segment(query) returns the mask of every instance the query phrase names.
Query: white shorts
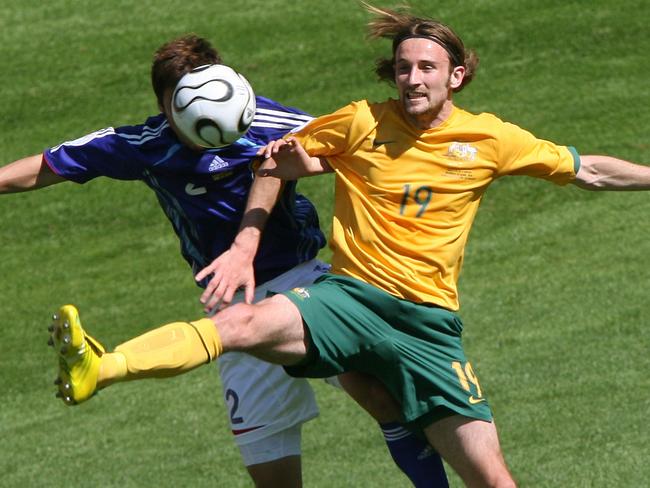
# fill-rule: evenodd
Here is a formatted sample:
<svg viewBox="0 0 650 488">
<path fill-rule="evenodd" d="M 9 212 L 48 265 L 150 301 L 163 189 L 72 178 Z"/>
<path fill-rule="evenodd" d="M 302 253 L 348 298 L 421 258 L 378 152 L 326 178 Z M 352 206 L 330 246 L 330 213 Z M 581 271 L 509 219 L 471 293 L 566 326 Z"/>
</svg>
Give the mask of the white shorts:
<svg viewBox="0 0 650 488">
<path fill-rule="evenodd" d="M 248 466 L 265 463 L 290 456 L 301 456 L 301 432 L 302 424 L 297 424 L 260 440 L 239 446 L 240 452 L 245 465 Z"/>
<path fill-rule="evenodd" d="M 286 374 L 283 367 L 263 361 L 245 353 L 229 352 L 219 357 L 217 361 L 227 410 L 232 431 L 247 466 L 270 461 L 291 455 L 300 454 L 300 436 L 291 435 L 292 442 L 274 440 L 268 438 L 318 416 L 318 410 L 313 391 L 307 380 L 303 378 L 293 378 Z M 256 287 L 254 301 L 259 301 L 272 292 L 282 292 L 298 286 L 307 286 L 329 269 L 329 265 L 317 260 L 311 260 L 288 271 L 268 282 Z M 232 303 L 243 301 L 243 293 L 238 293 Z M 252 447 L 250 443 L 260 443 L 265 439 L 264 443 Z"/>
</svg>

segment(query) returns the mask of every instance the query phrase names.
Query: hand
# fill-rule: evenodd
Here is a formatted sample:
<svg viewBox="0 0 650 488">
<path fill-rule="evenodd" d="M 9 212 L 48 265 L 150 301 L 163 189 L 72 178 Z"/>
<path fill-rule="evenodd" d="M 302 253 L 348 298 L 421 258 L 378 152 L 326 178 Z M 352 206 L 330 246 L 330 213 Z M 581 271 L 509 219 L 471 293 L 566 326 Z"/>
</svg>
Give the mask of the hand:
<svg viewBox="0 0 650 488">
<path fill-rule="evenodd" d="M 296 180 L 301 177 L 311 174 L 312 167 L 317 158 L 311 158 L 297 139 L 293 137 L 276 140 L 271 142 L 259 150 L 257 155 L 266 158 L 256 173 L 260 176 L 270 176 L 285 180 Z"/>
<path fill-rule="evenodd" d="M 200 302 L 204 305 L 204 311 L 209 314 L 214 310 L 224 308 L 231 304 L 235 294 L 240 288 L 244 287 L 244 299 L 246 303 L 252 303 L 254 297 L 255 281 L 253 263 L 249 253 L 244 252 L 234 243 L 229 250 L 222 254 L 199 272 L 194 279 L 200 281 L 209 275 L 213 275 L 200 298 Z"/>
</svg>

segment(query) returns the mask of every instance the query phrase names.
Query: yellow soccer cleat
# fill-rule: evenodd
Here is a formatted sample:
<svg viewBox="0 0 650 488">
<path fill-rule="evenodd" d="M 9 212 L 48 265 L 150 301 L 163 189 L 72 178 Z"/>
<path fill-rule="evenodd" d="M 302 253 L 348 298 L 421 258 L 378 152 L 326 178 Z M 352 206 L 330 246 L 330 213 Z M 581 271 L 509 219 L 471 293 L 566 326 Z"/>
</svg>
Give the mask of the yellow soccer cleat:
<svg viewBox="0 0 650 488">
<path fill-rule="evenodd" d="M 101 358 L 105 351 L 104 347 L 97 341 L 85 333 L 82 327 L 76 307 L 72 305 L 63 305 L 53 317 L 53 322 L 49 329 L 51 336 L 48 344 L 55 348 L 59 361 L 59 367 L 58 376 L 55 382 L 59 390 L 57 394 L 67 405 L 75 405 L 85 401 L 95 393 Z"/>
</svg>

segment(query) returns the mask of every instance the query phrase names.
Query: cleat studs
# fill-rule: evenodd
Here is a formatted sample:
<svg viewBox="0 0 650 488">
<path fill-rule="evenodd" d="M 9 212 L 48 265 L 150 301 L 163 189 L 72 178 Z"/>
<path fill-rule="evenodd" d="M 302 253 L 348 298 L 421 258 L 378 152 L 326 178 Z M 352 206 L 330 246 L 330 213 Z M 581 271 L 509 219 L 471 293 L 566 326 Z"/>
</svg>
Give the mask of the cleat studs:
<svg viewBox="0 0 650 488">
<path fill-rule="evenodd" d="M 54 345 L 54 341 L 52 337 L 51 336 L 48 340 L 48 346 L 53 347 Z"/>
<path fill-rule="evenodd" d="M 50 324 L 52 325 L 48 326 L 48 330 L 49 332 L 53 332 L 55 328 L 55 325 L 54 324 Z"/>
<path fill-rule="evenodd" d="M 69 329 L 70 327 L 70 325 L 68 321 L 65 321 L 63 325 L 64 330 L 65 329 Z"/>
<path fill-rule="evenodd" d="M 61 347 L 60 352 L 61 355 L 65 355 L 67 353 L 68 349 L 69 348 L 65 345 Z"/>
<path fill-rule="evenodd" d="M 58 313 L 57 315 L 56 313 L 52 315 L 52 320 L 57 321 L 59 318 Z"/>
<path fill-rule="evenodd" d="M 71 390 L 71 386 L 70 383 L 64 383 L 66 384 L 62 387 L 67 391 Z"/>
<path fill-rule="evenodd" d="M 54 385 L 60 385 L 62 382 L 61 378 L 59 377 L 57 377 L 54 381 Z"/>
<path fill-rule="evenodd" d="M 71 341 L 71 336 L 68 334 L 63 337 L 63 341 L 65 344 L 69 344 Z"/>
</svg>

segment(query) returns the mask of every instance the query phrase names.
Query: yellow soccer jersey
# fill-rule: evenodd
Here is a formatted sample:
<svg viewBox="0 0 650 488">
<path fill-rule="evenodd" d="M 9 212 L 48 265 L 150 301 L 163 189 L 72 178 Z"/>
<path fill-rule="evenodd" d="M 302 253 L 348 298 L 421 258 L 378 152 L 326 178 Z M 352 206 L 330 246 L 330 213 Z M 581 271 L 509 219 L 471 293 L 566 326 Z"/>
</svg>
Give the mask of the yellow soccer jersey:
<svg viewBox="0 0 650 488">
<path fill-rule="evenodd" d="M 566 184 L 574 178 L 579 158 L 573 149 L 535 138 L 531 133 L 488 114 L 474 115 L 455 107 L 449 118 L 439 126 L 422 132 L 404 120 L 397 100 L 382 103 L 355 102 L 331 114 L 316 119 L 296 134 L 310 155 L 326 157 L 336 174 L 335 206 L 331 245 L 333 252 L 332 271 L 362 280 L 398 297 L 417 302 L 431 303 L 453 310 L 458 310 L 457 282 L 468 235 L 482 196 L 490 183 L 502 175 L 527 175 L 547 179 L 559 184 Z"/>
</svg>

